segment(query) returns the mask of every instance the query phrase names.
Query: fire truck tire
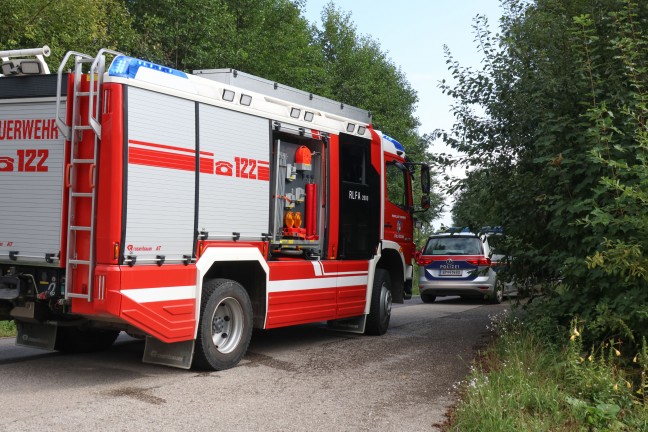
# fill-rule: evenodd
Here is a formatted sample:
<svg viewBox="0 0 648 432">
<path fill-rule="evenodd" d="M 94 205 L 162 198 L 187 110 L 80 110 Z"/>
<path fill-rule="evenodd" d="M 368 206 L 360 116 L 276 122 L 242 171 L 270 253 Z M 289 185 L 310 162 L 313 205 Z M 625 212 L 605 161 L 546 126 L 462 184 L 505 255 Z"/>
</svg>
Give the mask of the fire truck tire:
<svg viewBox="0 0 648 432">
<path fill-rule="evenodd" d="M 115 330 L 91 329 L 84 329 L 77 327 L 58 327 L 57 332 L 55 346 L 55 350 L 66 353 L 83 353 L 104 350 L 113 345 L 120 332 Z"/>
<path fill-rule="evenodd" d="M 366 321 L 365 334 L 372 335 L 383 335 L 387 330 L 389 325 L 391 314 L 392 303 L 391 282 L 389 274 L 385 269 L 376 269 L 372 291 L 370 311 Z"/>
<path fill-rule="evenodd" d="M 252 320 L 253 313 L 250 298 L 245 289 L 237 282 L 225 279 L 213 279 L 205 282 L 203 289 L 200 318 L 194 353 L 193 366 L 198 369 L 209 370 L 223 370 L 236 366 L 246 352 L 251 338 L 253 321 Z"/>
</svg>

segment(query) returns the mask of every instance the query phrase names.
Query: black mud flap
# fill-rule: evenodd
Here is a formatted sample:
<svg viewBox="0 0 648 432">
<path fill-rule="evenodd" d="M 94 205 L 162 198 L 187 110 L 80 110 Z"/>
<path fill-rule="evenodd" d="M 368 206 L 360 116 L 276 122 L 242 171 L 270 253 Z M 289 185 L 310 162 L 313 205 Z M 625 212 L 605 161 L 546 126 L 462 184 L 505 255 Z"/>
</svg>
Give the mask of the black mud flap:
<svg viewBox="0 0 648 432">
<path fill-rule="evenodd" d="M 16 345 L 44 349 L 53 351 L 55 346 L 57 330 L 58 326 L 36 323 L 16 322 L 17 330 Z"/>
<path fill-rule="evenodd" d="M 357 317 L 347 318 L 336 320 L 332 320 L 327 322 L 328 328 L 338 331 L 342 331 L 352 333 L 364 334 L 365 328 L 367 315 L 363 315 Z"/>
<path fill-rule="evenodd" d="M 153 337 L 147 336 L 144 354 L 142 362 L 146 363 L 157 364 L 185 369 L 190 369 L 192 361 L 194 349 L 194 340 L 172 343 L 165 343 Z"/>
</svg>

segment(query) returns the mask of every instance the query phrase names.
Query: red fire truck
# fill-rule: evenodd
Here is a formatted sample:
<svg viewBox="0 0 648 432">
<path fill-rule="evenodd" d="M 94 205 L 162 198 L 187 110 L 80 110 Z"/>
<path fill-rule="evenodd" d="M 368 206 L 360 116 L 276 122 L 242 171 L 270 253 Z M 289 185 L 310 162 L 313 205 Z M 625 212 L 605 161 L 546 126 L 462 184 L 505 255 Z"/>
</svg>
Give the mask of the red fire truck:
<svg viewBox="0 0 648 432">
<path fill-rule="evenodd" d="M 429 207 L 429 167 L 407 161 L 402 145 L 371 127 L 371 113 L 235 70 L 199 70 L 191 74 L 103 49 L 95 56 L 69 51 L 55 75 L 50 73 L 44 58 L 50 51 L 46 48 L 1 52 L 0 109 L 0 320 L 15 320 L 19 345 L 73 352 L 110 347 L 121 330 L 146 339 L 143 361 L 185 368 L 225 369 L 236 365 L 247 351 L 253 328 L 266 329 L 324 321 L 335 329 L 379 335 L 388 329 L 392 302 L 403 302 L 405 288 L 412 282 L 413 228 L 412 176 L 421 172 L 422 208 Z"/>
</svg>

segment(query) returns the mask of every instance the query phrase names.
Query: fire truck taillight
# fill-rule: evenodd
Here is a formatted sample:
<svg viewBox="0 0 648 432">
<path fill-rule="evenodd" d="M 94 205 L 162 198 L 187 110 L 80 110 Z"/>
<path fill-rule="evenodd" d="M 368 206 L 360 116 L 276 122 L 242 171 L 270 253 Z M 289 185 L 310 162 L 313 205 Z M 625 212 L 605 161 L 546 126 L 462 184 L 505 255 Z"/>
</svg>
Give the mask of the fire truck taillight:
<svg viewBox="0 0 648 432">
<path fill-rule="evenodd" d="M 113 248 L 113 259 L 116 260 L 119 258 L 120 244 L 117 242 L 115 242 Z"/>
<path fill-rule="evenodd" d="M 205 245 L 204 241 L 202 242 L 200 242 L 198 249 L 198 257 L 199 259 L 202 255 L 204 251 Z"/>
</svg>

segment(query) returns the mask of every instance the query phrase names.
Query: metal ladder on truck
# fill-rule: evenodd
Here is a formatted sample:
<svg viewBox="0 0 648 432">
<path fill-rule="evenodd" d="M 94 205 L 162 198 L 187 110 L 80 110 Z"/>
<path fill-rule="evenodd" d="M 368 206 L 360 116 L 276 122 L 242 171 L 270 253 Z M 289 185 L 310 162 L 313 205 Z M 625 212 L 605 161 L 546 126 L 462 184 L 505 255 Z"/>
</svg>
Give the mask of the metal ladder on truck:
<svg viewBox="0 0 648 432">
<path fill-rule="evenodd" d="M 66 140 L 70 142 L 70 159 L 65 171 L 65 186 L 69 188 L 68 203 L 66 268 L 65 299 L 82 298 L 92 301 L 95 260 L 95 231 L 97 200 L 96 186 L 97 174 L 96 168 L 101 134 L 100 116 L 101 112 L 101 90 L 105 68 L 105 54 L 121 55 L 121 53 L 102 48 L 95 57 L 72 51 L 66 54 L 57 73 L 56 123 Z M 63 71 L 71 56 L 74 56 L 74 79 L 71 97 L 67 104 L 72 104 L 72 116 L 70 125 L 66 124 L 66 119 L 61 117 L 61 92 Z M 86 293 L 74 292 L 73 269 L 77 269 L 87 267 L 87 289 Z M 79 200 L 90 200 L 90 220 L 88 224 L 79 225 L 75 207 Z M 88 167 L 91 179 L 89 192 L 78 190 L 78 171 L 81 166 Z M 89 144 L 83 141 L 83 133 L 90 130 L 94 132 L 91 149 L 90 156 L 80 157 L 81 149 Z M 83 251 L 77 240 L 78 232 L 87 232 L 90 238 Z M 88 101 L 87 121 L 83 121 L 84 117 L 80 111 L 81 102 L 86 97 Z M 89 83 L 88 91 L 82 91 L 82 77 L 88 77 Z M 83 65 L 90 65 L 88 75 L 83 75 Z"/>
</svg>

